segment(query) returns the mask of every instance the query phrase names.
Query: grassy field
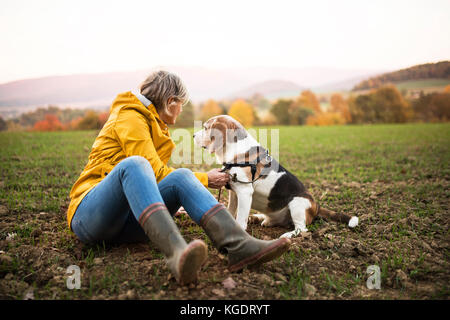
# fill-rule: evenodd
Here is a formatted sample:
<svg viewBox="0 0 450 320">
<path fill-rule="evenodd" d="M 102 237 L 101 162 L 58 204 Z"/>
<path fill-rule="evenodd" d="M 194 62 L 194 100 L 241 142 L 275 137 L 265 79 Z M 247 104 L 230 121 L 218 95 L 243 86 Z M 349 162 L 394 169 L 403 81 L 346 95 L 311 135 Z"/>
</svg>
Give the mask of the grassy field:
<svg viewBox="0 0 450 320">
<path fill-rule="evenodd" d="M 198 283 L 187 287 L 178 286 L 166 267 L 161 255 L 149 244 L 87 246 L 80 243 L 67 228 L 65 212 L 69 202 L 69 191 L 86 163 L 90 148 L 96 136 L 95 131 L 47 133 L 0 132 L 0 299 L 21 299 L 26 296 L 38 299 L 338 299 L 446 299 L 450 297 L 449 232 L 450 124 L 409 124 L 397 125 L 322 127 L 280 127 L 280 163 L 299 177 L 323 206 L 360 217 L 360 226 L 354 229 L 329 221 L 318 219 L 310 226 L 309 231 L 294 239 L 290 252 L 258 269 L 231 274 L 226 269 L 226 258 L 215 250 L 201 229 L 186 217 L 177 218 L 176 222 L 187 240 L 202 238 L 209 244 L 209 259 L 202 269 Z M 66 286 L 66 268 L 75 264 L 81 268 L 81 290 L 69 290 Z M 265 239 L 278 237 L 287 230 L 280 228 L 266 228 L 252 224 L 249 231 L 254 236 Z M 381 290 L 369 290 L 366 285 L 369 265 L 379 265 L 381 273 Z M 229 277 L 237 283 L 234 289 L 224 288 L 222 281 Z M 192 169 L 207 170 L 206 165 L 189 165 Z"/>
<path fill-rule="evenodd" d="M 399 90 L 406 89 L 417 89 L 436 88 L 440 87 L 444 88 L 446 86 L 450 84 L 450 80 L 448 79 L 427 79 L 425 80 L 412 80 L 400 82 L 395 83 L 395 84 Z"/>
<path fill-rule="evenodd" d="M 408 98 L 412 98 L 416 99 L 419 92 L 421 92 L 426 95 L 433 93 L 442 93 L 447 85 L 450 85 L 450 79 L 425 79 L 423 80 L 412 80 L 396 82 L 393 83 L 397 89 L 401 91 L 404 96 Z M 365 90 L 349 91 L 342 91 L 341 94 L 347 98 L 352 95 L 366 95 L 370 93 L 373 89 L 363 89 Z M 329 105 L 325 104 L 321 104 L 322 108 L 327 109 Z M 326 96 L 330 97 L 335 92 L 329 92 Z"/>
</svg>

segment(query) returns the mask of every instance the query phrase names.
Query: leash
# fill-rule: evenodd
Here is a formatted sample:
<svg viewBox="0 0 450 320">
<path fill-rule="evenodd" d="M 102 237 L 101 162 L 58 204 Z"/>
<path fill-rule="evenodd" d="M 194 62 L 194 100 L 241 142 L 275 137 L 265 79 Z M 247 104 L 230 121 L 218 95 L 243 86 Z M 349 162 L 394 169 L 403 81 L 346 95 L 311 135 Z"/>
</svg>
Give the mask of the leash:
<svg viewBox="0 0 450 320">
<path fill-rule="evenodd" d="M 218 197 L 217 198 L 217 202 L 220 202 L 221 192 L 223 188 L 222 186 L 219 190 Z"/>
</svg>

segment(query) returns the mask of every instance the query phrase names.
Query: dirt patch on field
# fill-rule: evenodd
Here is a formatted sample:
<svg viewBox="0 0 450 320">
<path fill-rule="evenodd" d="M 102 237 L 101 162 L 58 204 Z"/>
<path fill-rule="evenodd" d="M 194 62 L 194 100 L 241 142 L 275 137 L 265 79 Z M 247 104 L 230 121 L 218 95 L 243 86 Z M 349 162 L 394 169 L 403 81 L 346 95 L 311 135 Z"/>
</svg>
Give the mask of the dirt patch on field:
<svg viewBox="0 0 450 320">
<path fill-rule="evenodd" d="M 450 295 L 450 239 L 449 235 L 450 157 L 448 124 L 433 125 L 405 124 L 406 125 L 343 126 L 322 128 L 300 127 L 285 127 L 280 129 L 280 162 L 302 181 L 322 206 L 359 217 L 360 225 L 352 230 L 345 225 L 319 219 L 309 226 L 309 231 L 294 239 L 290 250 L 281 257 L 255 270 L 245 270 L 239 273 L 228 273 L 227 257 L 217 252 L 203 231 L 187 217 L 179 217 L 175 220 L 186 240 L 203 239 L 208 244 L 209 256 L 201 271 L 198 283 L 180 287 L 166 268 L 163 256 L 150 244 L 85 246 L 67 229 L 66 214 L 70 189 L 84 166 L 97 132 L 0 133 L 0 299 L 383 299 L 448 299 Z M 249 224 L 248 232 L 259 239 L 273 239 L 290 230 L 279 228 L 264 228 L 256 224 Z M 67 287 L 67 268 L 73 265 L 80 267 L 81 288 L 72 290 Z M 371 268 L 379 269 L 380 289 L 368 289 L 367 282 Z M 211 166 L 204 164 L 185 166 L 196 171 L 207 171 Z M 226 204 L 226 192 L 222 197 Z"/>
<path fill-rule="evenodd" d="M 0 242 L 0 298 L 5 299 L 174 299 L 364 299 L 368 298 L 411 299 L 448 298 L 450 274 L 448 259 L 449 248 L 448 227 L 448 210 L 437 211 L 432 218 L 411 213 L 400 214 L 396 208 L 396 198 L 402 198 L 400 194 L 395 195 L 389 191 L 399 185 L 378 182 L 365 185 L 353 183 L 343 187 L 368 189 L 369 195 L 364 202 L 365 209 L 355 207 L 346 211 L 359 216 L 361 225 L 351 230 L 347 226 L 319 219 L 310 226 L 310 230 L 295 238 L 289 251 L 283 256 L 256 269 L 246 269 L 239 273 L 230 273 L 227 269 L 227 259 L 214 248 L 201 229 L 187 217 L 177 217 L 176 221 L 187 241 L 200 238 L 207 242 L 209 247 L 209 257 L 201 272 L 198 283 L 187 286 L 179 286 L 168 270 L 161 254 L 148 243 L 125 245 L 109 245 L 85 246 L 66 229 L 65 206 L 58 212 L 23 213 L 12 210 L 0 204 L 0 230 L 2 236 Z M 255 224 L 249 224 L 249 234 L 262 239 L 278 238 L 286 229 L 277 227 L 265 228 Z M 79 266 L 81 271 L 81 290 L 71 290 L 67 288 L 67 268 L 71 265 Z M 366 272 L 369 265 L 380 266 L 381 290 L 369 290 L 366 283 L 369 276 Z M 448 199 L 419 199 L 425 212 L 430 203 L 442 209 Z M 318 187 L 331 194 L 340 192 L 339 188 L 325 184 Z M 448 186 L 448 181 L 441 181 L 444 186 Z"/>
</svg>

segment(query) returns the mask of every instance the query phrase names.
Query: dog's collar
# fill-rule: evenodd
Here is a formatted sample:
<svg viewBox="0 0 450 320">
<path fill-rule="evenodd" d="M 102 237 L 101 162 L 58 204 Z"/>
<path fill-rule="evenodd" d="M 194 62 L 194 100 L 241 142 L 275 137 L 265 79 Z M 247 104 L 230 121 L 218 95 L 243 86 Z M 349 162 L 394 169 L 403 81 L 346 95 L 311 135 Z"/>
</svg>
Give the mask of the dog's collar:
<svg viewBox="0 0 450 320">
<path fill-rule="evenodd" d="M 264 152 L 262 154 L 259 149 L 262 147 L 256 147 L 258 154 L 257 158 L 253 161 L 237 162 L 223 162 L 223 168 L 219 171 L 223 172 L 227 171 L 234 167 L 251 167 L 252 180 L 253 181 L 249 182 L 238 181 L 235 174 L 232 178 L 234 183 L 235 182 L 248 183 L 252 183 L 259 179 L 260 177 L 268 175 L 268 172 L 262 172 L 265 170 L 262 170 L 259 176 L 255 179 L 257 168 L 257 164 L 264 160 L 266 161 L 265 168 L 270 166 L 272 159 L 268 151 L 263 149 Z M 248 151 L 250 155 L 253 148 Z M 230 189 L 227 183 L 227 189 Z"/>
</svg>

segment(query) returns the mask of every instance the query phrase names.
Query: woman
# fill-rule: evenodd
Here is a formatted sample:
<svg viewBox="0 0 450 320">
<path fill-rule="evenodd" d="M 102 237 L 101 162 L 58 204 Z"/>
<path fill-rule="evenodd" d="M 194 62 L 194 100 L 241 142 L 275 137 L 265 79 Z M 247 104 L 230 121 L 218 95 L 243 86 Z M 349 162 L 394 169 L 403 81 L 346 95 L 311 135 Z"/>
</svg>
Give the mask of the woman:
<svg viewBox="0 0 450 320">
<path fill-rule="evenodd" d="M 70 195 L 71 199 L 67 214 L 69 227 L 83 243 L 108 242 L 120 243 L 150 241 L 165 255 L 169 268 L 179 283 L 186 284 L 197 280 L 197 274 L 207 255 L 207 247 L 203 241 L 195 240 L 187 245 L 171 216 L 182 206 L 193 220 L 202 227 L 218 249 L 228 253 L 230 271 L 237 271 L 248 265 L 260 264 L 271 260 L 286 251 L 290 243 L 289 239 L 280 239 L 272 241 L 262 241 L 249 236 L 235 221 L 225 207 L 216 200 L 206 187 L 220 188 L 228 182 L 228 175 L 215 168 L 207 173 L 193 172 L 185 168 L 175 169 L 166 165 L 175 146 L 170 137 L 167 125 L 174 124 L 188 98 L 186 88 L 178 76 L 164 71 L 153 72 L 141 85 L 139 93 L 126 92 L 118 95 L 111 106 L 109 118 L 93 144 L 88 163 L 72 188 Z"/>
</svg>

